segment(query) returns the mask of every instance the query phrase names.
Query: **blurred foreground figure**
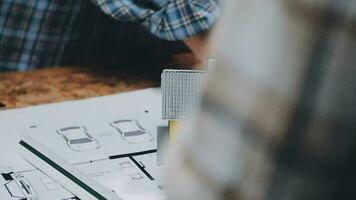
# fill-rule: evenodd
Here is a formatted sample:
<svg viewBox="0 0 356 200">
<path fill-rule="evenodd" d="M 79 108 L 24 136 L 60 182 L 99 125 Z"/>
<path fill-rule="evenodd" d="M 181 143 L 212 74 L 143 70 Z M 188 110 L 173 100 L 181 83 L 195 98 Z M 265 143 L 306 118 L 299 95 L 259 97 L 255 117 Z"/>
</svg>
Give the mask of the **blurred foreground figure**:
<svg viewBox="0 0 356 200">
<path fill-rule="evenodd" d="M 218 61 L 216 68 L 209 74 L 209 78 L 201 106 L 191 126 L 185 128 L 175 148 L 168 175 L 168 186 L 170 199 L 193 199 L 284 200 L 288 199 L 299 200 L 355 199 L 356 195 L 356 105 L 356 1 L 324 0 L 293 1 L 287 0 L 260 1 L 256 0 L 230 0 L 225 2 L 220 23 L 216 27 L 211 47 L 212 54 Z"/>
</svg>

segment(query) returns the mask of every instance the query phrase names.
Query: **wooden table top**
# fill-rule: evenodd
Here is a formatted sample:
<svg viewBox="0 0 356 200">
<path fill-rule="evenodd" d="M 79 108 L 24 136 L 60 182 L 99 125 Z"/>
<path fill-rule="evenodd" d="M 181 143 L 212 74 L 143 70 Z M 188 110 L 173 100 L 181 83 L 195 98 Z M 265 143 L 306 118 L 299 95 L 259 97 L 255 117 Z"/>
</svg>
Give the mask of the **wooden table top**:
<svg viewBox="0 0 356 200">
<path fill-rule="evenodd" d="M 161 70 L 147 70 L 139 72 L 115 71 L 104 69 L 89 67 L 65 67 L 48 68 L 26 72 L 14 72 L 0 73 L 0 109 L 5 109 L 57 102 L 68 100 L 82 99 L 97 96 L 107 95 L 152 87 L 160 87 L 160 76 Z M 197 61 L 193 55 L 185 53 L 175 57 L 173 64 L 167 66 L 183 67 L 196 65 Z"/>
</svg>

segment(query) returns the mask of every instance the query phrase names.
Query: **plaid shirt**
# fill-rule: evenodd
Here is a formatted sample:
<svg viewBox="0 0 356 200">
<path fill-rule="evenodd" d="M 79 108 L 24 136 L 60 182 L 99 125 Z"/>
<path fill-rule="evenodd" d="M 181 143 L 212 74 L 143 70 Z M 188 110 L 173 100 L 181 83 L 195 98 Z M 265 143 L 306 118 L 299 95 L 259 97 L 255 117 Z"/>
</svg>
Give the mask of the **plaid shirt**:
<svg viewBox="0 0 356 200">
<path fill-rule="evenodd" d="M 145 0 L 139 0 L 135 3 L 131 0 L 93 0 L 106 14 L 110 15 L 116 19 L 126 21 L 138 21 L 152 33 L 162 38 L 170 40 L 184 39 L 191 36 L 203 30 L 207 30 L 213 23 L 217 15 L 217 8 L 215 0 L 176 0 L 172 1 L 156 0 L 149 1 Z"/>
<path fill-rule="evenodd" d="M 22 71 L 45 66 L 56 66 L 70 64 L 102 64 L 98 62 L 89 60 L 93 57 L 99 57 L 95 60 L 106 60 L 110 57 L 117 57 L 117 54 L 127 54 L 124 47 L 120 50 L 114 49 L 114 45 L 126 45 L 126 49 L 130 49 L 125 38 L 137 44 L 141 37 L 146 38 L 141 45 L 146 46 L 157 46 L 158 49 L 147 49 L 147 53 L 156 51 L 167 52 L 164 48 L 173 49 L 172 43 L 161 41 L 150 36 L 147 31 L 165 40 L 181 40 L 208 29 L 214 22 L 218 14 L 218 9 L 215 0 L 177 0 L 173 1 L 159 0 L 148 1 L 144 0 L 92 0 L 93 4 L 89 1 L 77 0 L 63 0 L 59 1 L 51 0 L 30 0 L 26 1 L 14 0 L 1 0 L 0 5 L 0 71 L 18 70 Z M 137 22 L 142 26 L 138 27 L 130 23 L 123 24 L 116 21 Z M 109 19 L 105 14 L 109 15 L 116 20 Z"/>
</svg>

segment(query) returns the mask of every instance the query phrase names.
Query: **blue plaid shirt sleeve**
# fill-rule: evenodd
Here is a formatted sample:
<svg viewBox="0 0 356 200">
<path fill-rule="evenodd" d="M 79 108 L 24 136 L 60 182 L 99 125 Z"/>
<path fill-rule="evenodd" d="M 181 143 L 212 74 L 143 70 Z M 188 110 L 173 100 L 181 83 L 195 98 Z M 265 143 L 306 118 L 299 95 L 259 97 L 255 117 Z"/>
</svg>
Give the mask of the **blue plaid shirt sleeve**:
<svg viewBox="0 0 356 200">
<path fill-rule="evenodd" d="M 116 19 L 122 21 L 132 21 L 141 23 L 145 28 L 158 37 L 168 40 L 183 40 L 205 30 L 209 29 L 213 24 L 218 16 L 219 12 L 216 0 L 92 0 L 96 5 L 100 7 L 102 11 Z"/>
</svg>

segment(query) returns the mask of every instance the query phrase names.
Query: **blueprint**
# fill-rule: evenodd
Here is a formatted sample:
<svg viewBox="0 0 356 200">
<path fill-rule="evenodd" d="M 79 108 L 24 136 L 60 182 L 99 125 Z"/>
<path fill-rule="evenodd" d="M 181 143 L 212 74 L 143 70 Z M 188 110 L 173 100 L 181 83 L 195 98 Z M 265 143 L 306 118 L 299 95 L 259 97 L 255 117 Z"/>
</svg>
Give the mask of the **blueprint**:
<svg viewBox="0 0 356 200">
<path fill-rule="evenodd" d="M 93 120 L 84 121 L 74 124 L 67 124 L 59 123 L 58 125 L 46 126 L 38 125 L 28 129 L 25 133 L 43 145 L 51 151 L 59 155 L 99 183 L 105 186 L 108 190 L 113 191 L 122 199 L 165 199 L 161 175 L 161 171 L 162 167 L 157 165 L 156 141 L 157 128 L 161 123 L 160 119 L 154 121 L 145 109 L 142 113 L 134 111 L 130 113 L 122 112 L 115 117 L 102 118 Z"/>
<path fill-rule="evenodd" d="M 97 160 L 106 159 L 113 156 L 156 149 L 157 145 L 156 139 L 157 125 L 160 121 L 155 121 L 149 116 L 145 116 L 139 117 L 121 112 L 123 114 L 111 118 L 85 121 L 78 123 L 61 123 L 55 126 L 39 125 L 30 132 L 26 132 L 26 134 L 30 134 L 33 138 L 49 147 L 54 152 L 59 154 L 71 163 L 74 164 Z M 118 121 L 122 121 L 115 125 L 113 124 Z"/>
<path fill-rule="evenodd" d="M 79 199 L 58 184 L 52 179 L 43 173 L 36 169 L 32 170 L 18 172 L 13 170 L 10 166 L 7 168 L 0 168 L 0 199 L 19 200 L 19 199 L 34 200 L 44 199 L 61 200 L 68 200 Z"/>
<path fill-rule="evenodd" d="M 5 175 L 0 177 L 2 185 L 20 186 L 16 194 L 29 190 L 28 199 L 76 199 L 76 197 L 58 184 L 45 174 L 16 154 L 16 147 L 22 135 L 30 135 L 43 144 L 94 179 L 124 199 L 141 199 L 144 195 L 146 199 L 165 199 L 161 177 L 162 166 L 157 166 L 156 152 L 157 142 L 156 136 L 157 126 L 165 125 L 165 121 L 161 120 L 161 98 L 159 89 L 146 89 L 122 94 L 54 104 L 4 111 L 0 112 L 0 173 Z M 3 186 L 0 190 L 0 199 L 9 199 L 9 191 Z"/>
<path fill-rule="evenodd" d="M 148 171 L 141 167 L 144 165 L 137 165 L 137 160 L 131 156 L 127 157 L 110 160 L 104 160 L 92 163 L 88 163 L 77 165 L 78 168 L 82 170 L 93 178 L 93 179 L 107 187 L 116 193 L 123 199 L 165 199 L 164 191 L 159 182 L 158 173 L 156 174 L 152 171 Z M 156 159 L 151 159 L 146 161 L 148 161 L 156 166 Z M 156 153 L 152 153 L 151 154 L 147 154 L 143 155 L 153 158 Z"/>
</svg>

